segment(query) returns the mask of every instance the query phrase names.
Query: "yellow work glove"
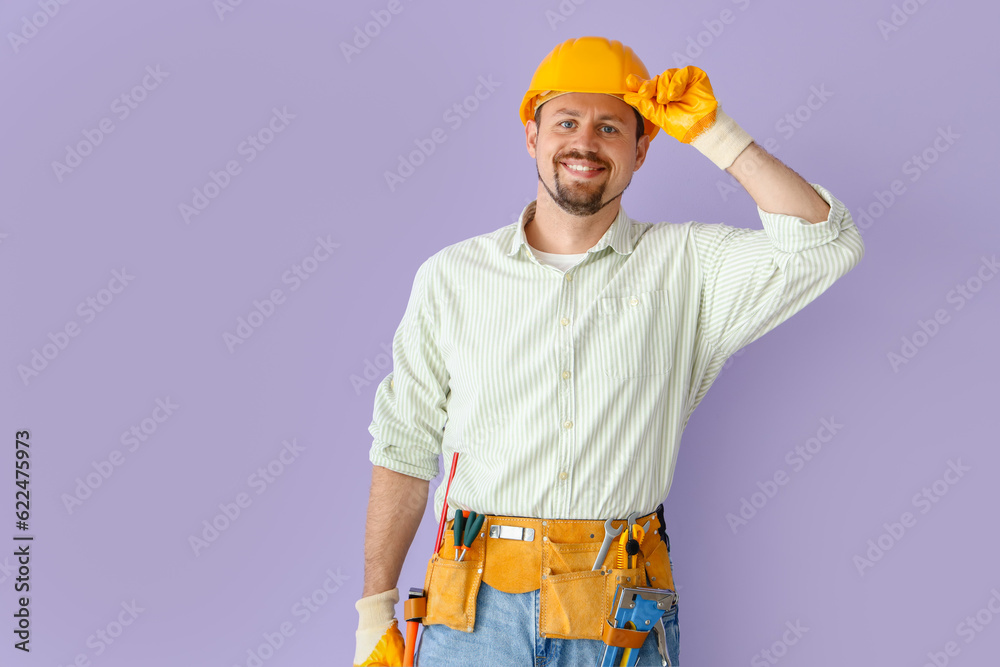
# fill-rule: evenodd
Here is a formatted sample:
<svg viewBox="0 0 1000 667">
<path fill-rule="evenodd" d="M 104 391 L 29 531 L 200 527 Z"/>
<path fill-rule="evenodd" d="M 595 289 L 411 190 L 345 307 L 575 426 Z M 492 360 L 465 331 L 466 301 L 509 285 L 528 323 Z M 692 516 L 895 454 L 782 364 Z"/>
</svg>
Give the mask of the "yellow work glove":
<svg viewBox="0 0 1000 667">
<path fill-rule="evenodd" d="M 398 667 L 404 664 L 404 641 L 395 618 L 395 606 L 399 599 L 398 587 L 388 591 L 360 599 L 355 605 L 359 615 L 359 625 L 356 634 L 356 650 L 354 660 L 354 667 Z"/>
<path fill-rule="evenodd" d="M 705 155 L 721 169 L 729 168 L 736 158 L 754 139 L 724 112 L 716 99 L 707 74 L 698 67 L 688 66 L 683 68 L 671 68 L 654 78 L 646 80 L 631 74 L 626 79 L 626 85 L 630 91 L 623 95 L 623 100 L 638 110 L 641 115 L 681 142 L 690 144 Z"/>
</svg>

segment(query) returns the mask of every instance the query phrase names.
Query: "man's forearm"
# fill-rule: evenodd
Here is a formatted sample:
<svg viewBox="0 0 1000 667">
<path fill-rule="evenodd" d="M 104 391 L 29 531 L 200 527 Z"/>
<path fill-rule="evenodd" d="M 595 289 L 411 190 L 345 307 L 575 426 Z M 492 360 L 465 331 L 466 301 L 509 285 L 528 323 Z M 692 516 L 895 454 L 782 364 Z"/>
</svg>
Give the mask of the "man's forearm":
<svg viewBox="0 0 1000 667">
<path fill-rule="evenodd" d="M 742 185 L 760 208 L 766 212 L 785 214 L 802 218 L 811 223 L 817 223 L 826 220 L 830 210 L 829 206 L 806 181 L 754 142 L 746 147 L 727 170 Z"/>
<path fill-rule="evenodd" d="M 396 588 L 402 566 L 426 507 L 429 485 L 428 481 L 395 472 L 380 466 L 374 466 L 366 521 L 365 554 L 365 575 L 363 596 L 373 595 Z"/>
</svg>

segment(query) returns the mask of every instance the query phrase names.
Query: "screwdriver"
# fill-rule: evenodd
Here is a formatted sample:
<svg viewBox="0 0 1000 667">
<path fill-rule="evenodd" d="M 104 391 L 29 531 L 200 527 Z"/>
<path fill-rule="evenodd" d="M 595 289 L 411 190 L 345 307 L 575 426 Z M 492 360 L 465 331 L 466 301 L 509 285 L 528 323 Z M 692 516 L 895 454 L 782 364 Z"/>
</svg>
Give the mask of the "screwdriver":
<svg viewBox="0 0 1000 667">
<path fill-rule="evenodd" d="M 465 535 L 462 544 L 461 553 L 457 560 L 463 561 L 466 551 L 471 547 L 484 523 L 485 515 L 478 515 L 474 512 L 470 512 L 468 519 L 465 524 Z"/>
<path fill-rule="evenodd" d="M 455 547 L 454 560 L 459 561 L 459 549 L 462 545 L 463 527 L 464 529 L 465 517 L 463 511 L 460 509 L 456 509 L 455 517 L 453 526 L 454 546 Z"/>
</svg>

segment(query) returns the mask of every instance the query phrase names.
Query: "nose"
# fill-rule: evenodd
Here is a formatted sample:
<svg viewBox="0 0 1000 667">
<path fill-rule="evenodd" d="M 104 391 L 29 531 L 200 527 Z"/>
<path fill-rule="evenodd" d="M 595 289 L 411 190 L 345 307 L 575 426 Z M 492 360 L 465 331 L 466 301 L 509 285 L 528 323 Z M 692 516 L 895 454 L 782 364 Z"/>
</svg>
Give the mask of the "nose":
<svg viewBox="0 0 1000 667">
<path fill-rule="evenodd" d="M 599 143 L 597 135 L 598 129 L 593 125 L 589 123 L 581 123 L 581 131 L 576 133 L 574 144 L 581 152 L 588 153 L 598 153 Z"/>
</svg>

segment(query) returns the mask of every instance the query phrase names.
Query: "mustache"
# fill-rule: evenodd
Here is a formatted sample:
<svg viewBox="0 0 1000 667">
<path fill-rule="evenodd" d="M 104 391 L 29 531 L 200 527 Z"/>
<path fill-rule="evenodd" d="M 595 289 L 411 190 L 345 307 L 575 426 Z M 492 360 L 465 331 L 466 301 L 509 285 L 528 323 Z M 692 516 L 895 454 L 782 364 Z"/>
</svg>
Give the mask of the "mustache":
<svg viewBox="0 0 1000 667">
<path fill-rule="evenodd" d="M 587 153 L 582 153 L 578 151 L 572 151 L 555 157 L 553 161 L 557 163 L 567 159 L 573 159 L 584 160 L 598 164 L 605 168 L 609 166 L 605 160 L 601 158 L 595 153 L 591 152 Z"/>
</svg>

